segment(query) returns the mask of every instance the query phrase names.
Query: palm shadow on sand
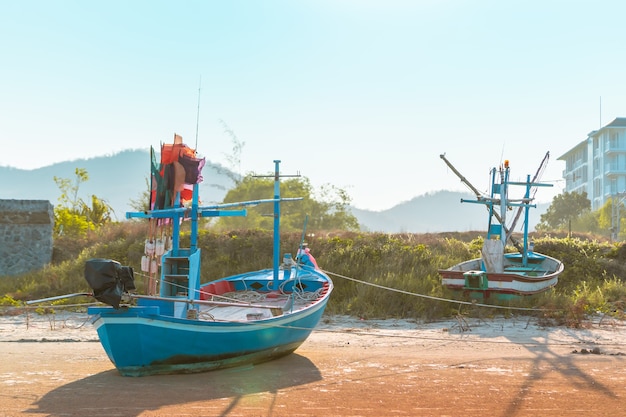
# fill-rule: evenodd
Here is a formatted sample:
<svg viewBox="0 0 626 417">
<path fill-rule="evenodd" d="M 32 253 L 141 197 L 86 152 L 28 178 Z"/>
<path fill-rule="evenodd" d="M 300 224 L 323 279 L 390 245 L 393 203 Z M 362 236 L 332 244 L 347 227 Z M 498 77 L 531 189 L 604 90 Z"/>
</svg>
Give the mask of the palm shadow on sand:
<svg viewBox="0 0 626 417">
<path fill-rule="evenodd" d="M 620 396 L 601 381 L 580 367 L 576 353 L 577 349 L 571 350 L 567 353 L 557 352 L 556 346 L 578 346 L 580 350 L 594 345 L 594 337 L 591 331 L 579 329 L 575 332 L 563 327 L 564 333 L 569 336 L 568 341 L 564 342 L 558 338 L 554 339 L 550 336 L 549 327 L 537 338 L 509 336 L 495 332 L 488 335 L 481 334 L 480 340 L 488 342 L 491 337 L 504 336 L 511 343 L 525 349 L 532 354 L 531 367 L 526 371 L 527 375 L 522 386 L 520 386 L 517 395 L 503 399 L 508 405 L 501 417 L 512 417 L 518 415 L 520 411 L 518 405 L 522 403 L 526 397 L 534 395 L 533 388 L 541 379 L 554 372 L 560 374 L 567 380 L 572 392 L 580 392 L 592 389 L 608 400 L 617 400 Z M 540 328 L 542 327 L 534 317 L 526 317 L 526 325 L 519 328 L 523 328 L 534 325 Z M 606 355 L 606 350 L 596 348 L 597 354 Z M 478 320 L 489 327 L 488 321 Z M 607 354 L 621 356 L 621 352 Z M 461 333 L 465 330 L 471 330 L 471 326 L 466 329 L 462 329 Z M 520 326 L 524 322 L 520 321 Z M 524 333 L 523 329 L 520 333 Z"/>
</svg>

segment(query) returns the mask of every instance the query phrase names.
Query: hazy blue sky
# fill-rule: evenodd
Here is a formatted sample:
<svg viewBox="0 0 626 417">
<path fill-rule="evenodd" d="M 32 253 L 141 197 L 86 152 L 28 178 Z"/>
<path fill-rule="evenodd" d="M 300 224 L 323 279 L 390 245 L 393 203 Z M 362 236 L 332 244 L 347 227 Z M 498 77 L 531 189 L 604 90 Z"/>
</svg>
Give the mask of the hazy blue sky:
<svg viewBox="0 0 626 417">
<path fill-rule="evenodd" d="M 489 168 L 509 158 L 514 178 L 534 173 L 547 150 L 552 156 L 543 180 L 556 182 L 552 190 L 541 189 L 538 198 L 547 200 L 564 189 L 560 179 L 565 164 L 556 158 L 587 137 L 588 133 L 626 113 L 625 1 L 460 1 L 432 0 L 394 1 L 321 0 L 211 1 L 58 1 L 0 0 L 0 120 L 1 136 L 0 165 L 30 169 L 61 161 L 111 154 L 126 149 L 148 148 L 170 140 L 175 132 L 195 147 L 198 91 L 201 82 L 198 152 L 209 160 L 227 166 L 233 143 L 223 124 L 229 127 L 244 144 L 239 173 L 272 171 L 274 159 L 281 159 L 284 174 L 302 173 L 317 187 L 328 182 L 346 190 L 358 208 L 383 209 L 433 190 L 467 190 L 438 157 L 443 152 L 475 186 L 487 190 Z"/>
</svg>

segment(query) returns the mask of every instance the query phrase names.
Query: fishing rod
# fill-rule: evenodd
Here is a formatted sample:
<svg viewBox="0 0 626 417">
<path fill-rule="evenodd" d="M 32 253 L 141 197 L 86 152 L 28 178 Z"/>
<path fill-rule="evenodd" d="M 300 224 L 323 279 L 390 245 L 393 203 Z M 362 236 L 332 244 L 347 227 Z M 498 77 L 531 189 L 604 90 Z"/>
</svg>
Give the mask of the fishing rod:
<svg viewBox="0 0 626 417">
<path fill-rule="evenodd" d="M 44 302 L 55 301 L 63 299 L 82 296 L 86 296 L 93 297 L 93 293 L 71 293 L 73 294 L 68 294 L 64 295 L 49 297 L 41 299 L 26 301 L 26 305 L 36 304 Z"/>
</svg>

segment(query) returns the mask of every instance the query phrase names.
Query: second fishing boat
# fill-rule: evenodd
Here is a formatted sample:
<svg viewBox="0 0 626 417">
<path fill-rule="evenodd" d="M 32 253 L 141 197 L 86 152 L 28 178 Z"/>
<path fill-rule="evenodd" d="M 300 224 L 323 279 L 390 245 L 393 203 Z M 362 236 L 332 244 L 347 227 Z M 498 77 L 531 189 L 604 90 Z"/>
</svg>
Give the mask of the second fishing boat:
<svg viewBox="0 0 626 417">
<path fill-rule="evenodd" d="M 532 194 L 535 188 L 552 185 L 535 182 L 528 174 L 526 181 L 522 182 L 511 181 L 509 161 L 505 161 L 500 168 L 491 170 L 491 189 L 488 196 L 482 196 L 449 162 L 444 155 L 440 156 L 446 163 L 477 195 L 477 200 L 461 200 L 461 202 L 481 204 L 486 206 L 488 214 L 487 232 L 481 252 L 481 257 L 463 262 L 439 271 L 444 286 L 452 290 L 462 292 L 472 298 L 486 299 L 492 297 L 496 299 L 504 300 L 541 293 L 558 284 L 558 277 L 565 270 L 562 262 L 549 256 L 534 251 L 534 246 L 528 235 L 528 217 L 530 208 L 534 207 Z M 507 212 L 516 207 L 524 217 L 522 243 L 515 239 L 512 234 L 517 217 L 513 219 L 512 226 L 507 226 Z M 523 187 L 523 197 L 515 199 L 509 195 L 511 188 L 516 186 Z M 517 252 L 505 253 L 506 245 L 509 241 L 513 242 Z M 547 154 L 542 164 L 547 160 Z"/>
</svg>

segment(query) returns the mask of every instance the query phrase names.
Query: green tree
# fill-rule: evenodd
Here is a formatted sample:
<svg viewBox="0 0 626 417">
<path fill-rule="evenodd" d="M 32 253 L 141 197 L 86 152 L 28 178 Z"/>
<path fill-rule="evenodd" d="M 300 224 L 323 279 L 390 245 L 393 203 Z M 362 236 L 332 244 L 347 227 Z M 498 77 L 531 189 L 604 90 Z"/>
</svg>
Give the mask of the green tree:
<svg viewBox="0 0 626 417">
<path fill-rule="evenodd" d="M 105 201 L 101 199 L 94 195 L 91 195 L 91 206 L 89 206 L 83 202 L 81 206 L 81 213 L 88 221 L 97 226 L 101 226 L 108 223 L 112 221 L 112 217 L 113 211 L 109 204 Z"/>
<path fill-rule="evenodd" d="M 555 230 L 566 230 L 582 217 L 591 211 L 591 203 L 587 196 L 586 192 L 579 193 L 575 192 L 565 192 L 554 197 L 553 201 L 545 213 L 541 215 L 540 222 L 535 229 L 542 231 Z"/>
<path fill-rule="evenodd" d="M 78 198 L 78 192 L 81 184 L 89 179 L 86 169 L 82 168 L 76 168 L 74 181 L 72 183 L 72 179 L 56 177 L 56 175 L 52 178 L 61 191 L 61 194 L 58 199 L 61 206 L 69 209 L 78 210 L 81 202 Z"/>
<path fill-rule="evenodd" d="M 113 209 L 103 200 L 94 195 L 91 196 L 91 206 L 78 197 L 78 192 L 81 184 L 87 181 L 89 178 L 87 171 L 82 168 L 75 168 L 75 180 L 53 176 L 53 178 L 60 190 L 61 194 L 58 199 L 59 203 L 54 209 L 55 222 L 54 231 L 56 235 L 82 236 L 89 231 L 94 230 L 112 221 Z"/>
<path fill-rule="evenodd" d="M 608 232 L 605 230 L 601 230 L 599 223 L 599 211 L 592 211 L 588 210 L 572 221 L 571 226 L 571 230 L 573 231 L 596 234 L 597 235 L 608 235 Z"/>
<path fill-rule="evenodd" d="M 599 209 L 597 214 L 599 230 L 600 234 L 613 237 L 617 237 L 619 240 L 623 240 L 626 235 L 626 231 L 624 226 L 626 223 L 626 209 L 622 200 L 618 198 L 614 203 L 613 198 L 609 198 L 601 208 Z"/>
<path fill-rule="evenodd" d="M 281 203 L 281 231 L 294 231 L 301 230 L 307 214 L 309 219 L 307 225 L 307 230 L 359 230 L 358 221 L 349 211 L 350 198 L 344 190 L 331 186 L 323 186 L 316 199 L 314 195 L 314 190 L 306 176 L 283 180 L 280 185 L 281 198 L 293 198 L 302 197 L 302 201 L 285 202 Z M 223 229 L 245 229 L 258 228 L 270 230 L 273 228 L 273 204 L 267 203 L 247 208 L 247 217 L 220 217 L 216 223 L 217 227 Z M 258 200 L 272 198 L 274 194 L 274 181 L 270 178 L 258 178 L 249 175 L 243 178 L 233 189 L 229 190 L 224 199 L 224 203 Z"/>
</svg>

